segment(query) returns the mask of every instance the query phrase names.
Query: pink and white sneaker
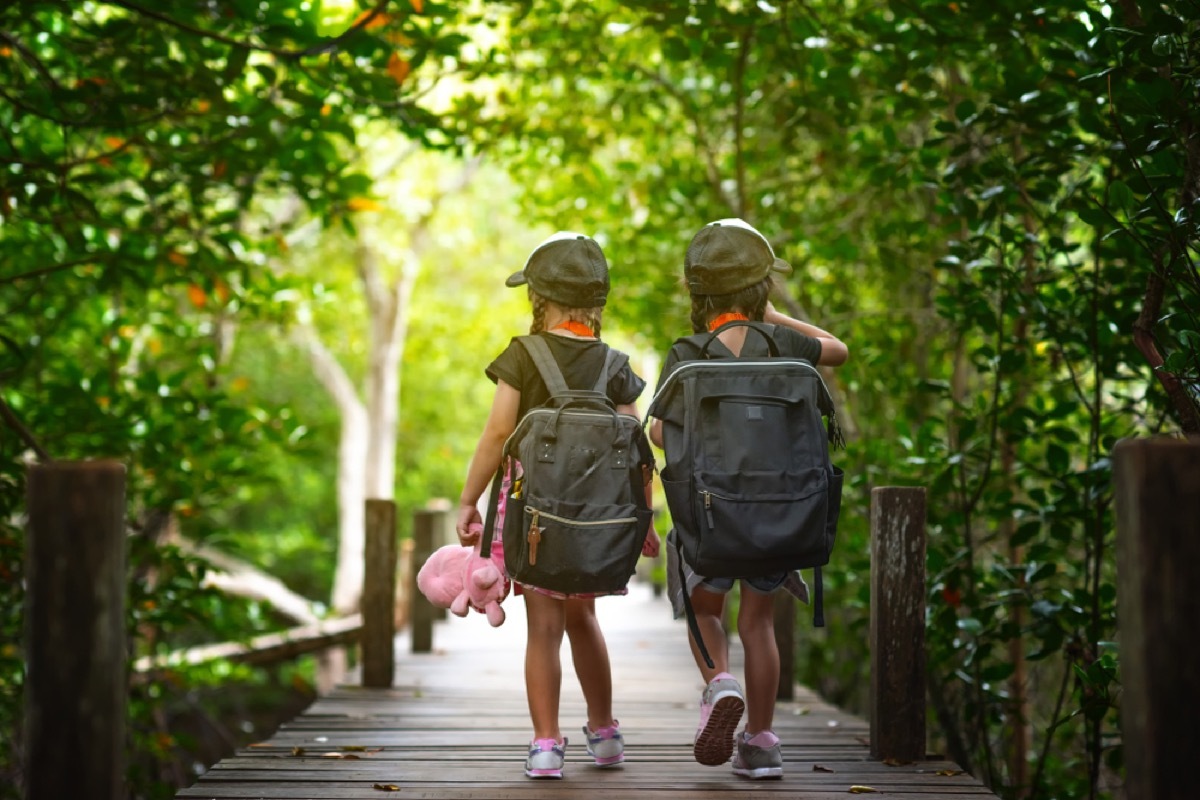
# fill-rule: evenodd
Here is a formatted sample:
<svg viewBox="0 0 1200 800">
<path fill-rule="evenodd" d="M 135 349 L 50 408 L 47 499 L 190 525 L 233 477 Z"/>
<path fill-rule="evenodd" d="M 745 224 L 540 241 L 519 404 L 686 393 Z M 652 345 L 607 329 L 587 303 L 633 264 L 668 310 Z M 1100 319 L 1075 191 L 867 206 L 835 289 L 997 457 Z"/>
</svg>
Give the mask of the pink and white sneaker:
<svg viewBox="0 0 1200 800">
<path fill-rule="evenodd" d="M 563 775 L 563 769 L 565 758 L 565 747 L 568 740 L 564 737 L 561 742 L 549 738 L 537 739 L 532 742 L 525 765 L 525 775 L 530 778 L 540 778 L 561 779 Z"/>
<path fill-rule="evenodd" d="M 623 738 L 619 728 L 619 723 L 615 719 L 612 726 L 607 726 L 592 730 L 586 724 L 583 728 L 587 743 L 587 754 L 592 756 L 597 767 L 612 767 L 620 764 L 624 761 L 623 750 Z"/>
<path fill-rule="evenodd" d="M 702 695 L 700 724 L 694 741 L 693 754 L 698 763 L 709 766 L 716 766 L 728 763 L 734 751 L 734 734 L 745 707 L 745 699 L 741 687 L 731 674 L 723 672 L 715 676 L 706 687 Z"/>
</svg>

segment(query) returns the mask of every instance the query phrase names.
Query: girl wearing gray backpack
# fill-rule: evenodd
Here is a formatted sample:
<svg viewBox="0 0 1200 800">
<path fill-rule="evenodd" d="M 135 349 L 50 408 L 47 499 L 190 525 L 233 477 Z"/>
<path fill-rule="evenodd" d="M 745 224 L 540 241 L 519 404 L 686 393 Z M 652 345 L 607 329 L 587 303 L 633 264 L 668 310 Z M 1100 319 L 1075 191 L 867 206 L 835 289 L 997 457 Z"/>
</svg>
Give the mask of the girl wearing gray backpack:
<svg viewBox="0 0 1200 800">
<path fill-rule="evenodd" d="M 684 516 L 700 518 L 696 525 L 735 543 L 736 551 L 750 550 L 751 533 L 737 529 L 749 524 L 751 505 L 722 517 L 717 507 L 727 496 L 746 491 L 757 450 L 788 449 L 787 435 L 747 439 L 743 432 L 719 428 L 746 424 L 766 431 L 773 415 L 783 415 L 782 402 L 722 403 L 710 396 L 699 401 L 714 403 L 710 423 L 716 430 L 680 432 L 683 391 L 671 392 L 685 374 L 733 368 L 743 374 L 723 379 L 728 383 L 775 367 L 774 359 L 788 359 L 798 380 L 809 377 L 824 390 L 813 365 L 842 365 L 848 357 L 847 346 L 834 335 L 776 311 L 768 301 L 773 273 L 789 273 L 792 267 L 776 257 L 766 237 L 740 219 L 725 219 L 705 225 L 693 238 L 685 255 L 684 274 L 691 299 L 693 336 L 678 339 L 666 357 L 651 410 L 650 440 L 665 451 L 668 460 L 662 478 L 675 527 L 667 539 L 668 589 L 676 617 L 689 615 L 689 643 L 705 683 L 693 751 L 697 762 L 714 767 L 731 761 L 734 774 L 752 779 L 783 777 L 779 739 L 771 729 L 781 663 L 774 635 L 772 592 L 782 589 L 807 602 L 808 590 L 796 569 L 778 567 L 766 550 L 760 562 L 735 575 L 726 570 L 720 577 L 698 574 L 684 553 L 703 558 L 692 539 L 681 535 Z M 737 450 L 743 463 L 729 468 L 724 488 L 701 487 L 669 472 L 685 444 L 711 438 L 723 458 Z M 722 624 L 725 598 L 737 580 L 741 588 L 737 630 L 745 652 L 746 692 L 729 670 L 728 641 Z M 813 513 L 822 529 L 831 514 L 829 548 L 836 525 L 836 503 L 822 500 Z M 734 737 L 743 712 L 748 713 L 744 729 Z M 687 391 L 688 398 L 703 397 L 703 392 Z M 786 505 L 802 508 L 807 499 Z M 806 410 L 820 421 L 821 412 Z"/>
<path fill-rule="evenodd" d="M 526 286 L 533 307 L 530 336 L 516 337 L 485 371 L 496 387 L 492 408 L 471 461 L 460 498 L 456 527 L 461 544 L 489 547 L 497 529 L 503 532 L 506 570 L 514 583 L 514 593 L 524 596 L 528 626 L 525 660 L 526 694 L 534 730 L 524 770 L 529 778 L 562 778 L 566 743 L 559 726 L 561 679 L 560 647 L 565 632 L 587 706 L 586 749 L 597 767 L 615 766 L 624 760 L 624 740 L 612 708 L 612 682 L 607 647 L 595 613 L 595 596 L 623 593 L 639 554 L 656 555 L 659 544 L 648 507 L 653 458 L 634 405 L 646 383 L 629 368 L 628 358 L 599 340 L 601 318 L 609 288 L 608 266 L 600 247 L 590 236 L 559 231 L 534 249 L 522 270 L 507 278 L 508 287 Z M 535 485 L 541 477 L 571 476 L 573 466 L 612 461 L 615 424 L 640 438 L 609 473 L 627 476 L 615 486 L 624 493 L 627 510 L 616 521 L 567 518 L 572 512 L 533 503 L 554 503 L 565 489 Z M 576 412 L 608 432 L 601 444 L 562 453 L 547 471 L 536 461 L 552 459 L 562 439 L 568 439 L 568 418 Z M 598 541 L 602 550 L 622 550 L 622 559 L 604 582 L 601 570 L 571 573 L 570 555 L 594 549 Z M 522 466 L 512 448 L 530 430 L 550 417 L 558 434 Z M 494 485 L 486 524 L 482 524 L 478 503 L 490 481 Z M 556 584 L 541 579 L 551 568 L 568 571 Z M 603 547 L 609 541 L 619 541 L 620 547 Z"/>
</svg>

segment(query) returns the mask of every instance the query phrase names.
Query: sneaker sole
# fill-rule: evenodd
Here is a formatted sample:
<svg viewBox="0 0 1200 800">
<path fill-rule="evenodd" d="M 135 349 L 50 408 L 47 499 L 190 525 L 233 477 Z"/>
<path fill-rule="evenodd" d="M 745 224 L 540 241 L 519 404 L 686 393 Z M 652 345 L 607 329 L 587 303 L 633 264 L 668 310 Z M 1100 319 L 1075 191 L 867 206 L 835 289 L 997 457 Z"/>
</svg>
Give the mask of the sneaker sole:
<svg viewBox="0 0 1200 800">
<path fill-rule="evenodd" d="M 623 754 L 619 754 L 614 756 L 604 757 L 596 757 L 592 752 L 587 753 L 594 758 L 594 765 L 599 768 L 607 768 L 619 766 L 623 764 L 624 760 Z"/>
<path fill-rule="evenodd" d="M 732 771 L 736 775 L 754 780 L 767 779 L 782 778 L 783 772 L 782 767 L 764 767 L 751 769 L 741 768 L 735 766 Z"/>
<path fill-rule="evenodd" d="M 695 760 L 702 765 L 717 766 L 727 763 L 733 755 L 735 730 L 745 709 L 745 700 L 736 695 L 727 695 L 716 700 L 711 713 L 704 727 L 696 737 L 693 750 Z"/>
<path fill-rule="evenodd" d="M 536 770 L 525 769 L 525 776 L 529 778 L 540 779 L 560 779 L 564 776 L 561 769 L 534 769 Z"/>
</svg>

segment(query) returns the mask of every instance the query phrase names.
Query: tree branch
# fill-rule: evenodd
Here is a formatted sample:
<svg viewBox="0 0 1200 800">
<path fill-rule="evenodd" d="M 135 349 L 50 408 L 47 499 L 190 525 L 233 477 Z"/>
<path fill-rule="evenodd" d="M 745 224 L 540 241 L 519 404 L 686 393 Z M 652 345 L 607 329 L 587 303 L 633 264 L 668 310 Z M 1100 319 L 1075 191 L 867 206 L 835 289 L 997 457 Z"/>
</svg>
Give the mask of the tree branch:
<svg viewBox="0 0 1200 800">
<path fill-rule="evenodd" d="M 54 461 L 48 453 L 16 415 L 9 405 L 0 396 L 0 416 L 27 446 L 34 451 L 40 462 L 47 463 Z"/>
<path fill-rule="evenodd" d="M 267 52 L 285 60 L 292 61 L 308 56 L 319 55 L 335 51 L 340 44 L 372 22 L 384 9 L 391 0 L 380 0 L 369 12 L 338 36 L 326 39 L 320 43 L 301 50 L 288 50 L 257 43 L 245 42 L 182 22 L 167 15 L 126 0 L 106 0 L 107 3 L 177 28 L 188 33 L 222 43 L 240 49 Z"/>
</svg>

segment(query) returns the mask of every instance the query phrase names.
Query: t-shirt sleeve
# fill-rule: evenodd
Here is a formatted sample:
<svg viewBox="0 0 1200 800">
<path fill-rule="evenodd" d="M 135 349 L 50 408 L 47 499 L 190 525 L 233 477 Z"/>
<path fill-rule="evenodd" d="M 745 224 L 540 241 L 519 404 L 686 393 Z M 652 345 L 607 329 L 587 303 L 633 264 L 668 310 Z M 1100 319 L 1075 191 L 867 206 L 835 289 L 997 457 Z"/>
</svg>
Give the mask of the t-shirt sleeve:
<svg viewBox="0 0 1200 800">
<path fill-rule="evenodd" d="M 619 372 L 610 379 L 607 388 L 609 398 L 617 405 L 628 404 L 634 404 L 645 389 L 646 381 L 635 373 L 627 361 Z"/>
<path fill-rule="evenodd" d="M 784 326 L 777 326 L 775 333 L 776 342 L 780 345 L 781 355 L 804 359 L 815 365 L 819 362 L 822 351 L 821 341 Z"/>
<path fill-rule="evenodd" d="M 501 380 L 518 390 L 523 389 L 521 384 L 523 375 L 520 360 L 523 349 L 514 337 L 510 342 L 506 349 L 490 363 L 484 372 L 493 383 L 497 383 Z"/>
</svg>

